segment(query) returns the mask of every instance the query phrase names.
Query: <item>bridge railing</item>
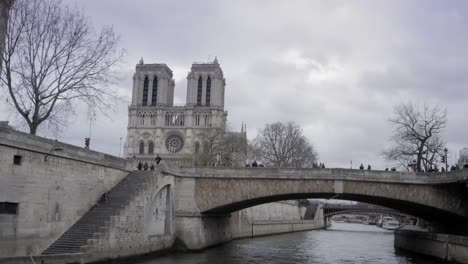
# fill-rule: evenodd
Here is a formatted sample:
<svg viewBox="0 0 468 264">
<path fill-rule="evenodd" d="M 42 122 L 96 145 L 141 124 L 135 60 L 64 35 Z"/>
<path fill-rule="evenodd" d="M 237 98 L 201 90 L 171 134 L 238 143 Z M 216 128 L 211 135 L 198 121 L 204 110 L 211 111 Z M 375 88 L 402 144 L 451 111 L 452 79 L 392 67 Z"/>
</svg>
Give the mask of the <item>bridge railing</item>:
<svg viewBox="0 0 468 264">
<path fill-rule="evenodd" d="M 293 179 L 302 180 L 306 179 L 337 180 L 379 182 L 406 183 L 417 184 L 439 184 L 468 181 L 468 169 L 451 172 L 437 173 L 394 172 L 370 170 L 336 169 L 323 169 L 319 168 L 307 169 L 279 168 L 251 168 L 241 167 L 237 168 L 217 167 L 186 167 L 184 168 L 178 168 L 168 173 L 175 176 L 186 177 L 223 178 L 246 178 L 269 179 Z"/>
</svg>

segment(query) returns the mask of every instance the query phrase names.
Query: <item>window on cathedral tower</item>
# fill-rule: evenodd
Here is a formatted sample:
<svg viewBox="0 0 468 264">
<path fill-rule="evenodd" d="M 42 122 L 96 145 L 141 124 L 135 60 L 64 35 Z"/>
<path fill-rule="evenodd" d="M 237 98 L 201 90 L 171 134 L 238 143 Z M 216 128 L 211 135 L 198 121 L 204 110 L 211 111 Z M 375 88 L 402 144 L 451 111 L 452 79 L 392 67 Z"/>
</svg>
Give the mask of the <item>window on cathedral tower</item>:
<svg viewBox="0 0 468 264">
<path fill-rule="evenodd" d="M 142 105 L 145 106 L 147 105 L 148 99 L 148 88 L 149 82 L 148 77 L 145 77 L 144 81 L 143 90 L 143 96 Z"/>
<path fill-rule="evenodd" d="M 154 77 L 152 91 L 152 98 L 151 105 L 153 105 L 153 106 L 157 104 L 157 99 L 158 83 L 158 78 L 156 77 Z"/>
<path fill-rule="evenodd" d="M 204 126 L 209 126 L 210 124 L 209 120 L 209 116 L 210 115 L 206 114 L 204 116 Z"/>
<path fill-rule="evenodd" d="M 202 96 L 202 77 L 200 76 L 198 80 L 197 98 L 197 106 L 201 106 Z"/>
<path fill-rule="evenodd" d="M 208 75 L 207 81 L 206 92 L 206 106 L 210 106 L 211 92 L 211 79 Z"/>
<path fill-rule="evenodd" d="M 200 126 L 200 113 L 196 113 L 195 116 L 195 126 Z"/>
<path fill-rule="evenodd" d="M 139 145 L 139 154 L 144 154 L 144 143 L 142 140 Z"/>
<path fill-rule="evenodd" d="M 143 126 L 144 125 L 145 115 L 144 114 L 140 114 L 140 125 Z"/>
</svg>

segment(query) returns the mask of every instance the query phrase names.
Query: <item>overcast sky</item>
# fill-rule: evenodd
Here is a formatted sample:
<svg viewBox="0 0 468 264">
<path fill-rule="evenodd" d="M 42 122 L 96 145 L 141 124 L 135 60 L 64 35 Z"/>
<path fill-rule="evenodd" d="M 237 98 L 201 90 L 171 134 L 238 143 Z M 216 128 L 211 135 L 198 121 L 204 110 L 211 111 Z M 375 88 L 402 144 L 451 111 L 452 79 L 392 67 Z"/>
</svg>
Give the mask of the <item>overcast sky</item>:
<svg viewBox="0 0 468 264">
<path fill-rule="evenodd" d="M 131 79 L 136 64 L 142 56 L 146 63 L 165 63 L 173 70 L 176 83 L 175 104 L 185 104 L 187 74 L 193 61 L 201 62 L 211 60 L 217 56 L 227 82 L 225 108 L 229 112 L 228 121 L 233 129 L 239 130 L 242 122 L 247 123 L 249 140 L 255 137 L 258 128 L 275 121 L 295 121 L 303 127 L 305 134 L 316 147 L 320 158 L 329 167 L 349 167 L 351 159 L 354 167 L 370 164 L 379 169 L 392 166 L 381 158 L 382 149 L 387 145 L 393 129 L 387 121 L 392 115 L 394 105 L 405 102 L 437 104 L 447 108 L 449 121 L 445 136 L 450 151 L 449 162 L 453 163 L 455 154 L 468 143 L 468 1 L 311 1 L 172 1 L 138 0 L 65 0 L 81 7 L 97 27 L 110 24 L 121 37 L 120 46 L 127 52 L 118 83 L 119 91 L 126 99 L 110 117 L 98 116 L 92 127 L 92 148 L 119 156 L 120 137 L 125 141 L 127 121 L 127 106 L 131 97 Z M 89 132 L 88 114 L 84 110 L 71 120 L 68 129 L 58 136 L 60 140 L 81 146 Z M 12 114 L 2 111 L 0 119 L 12 119 Z"/>
</svg>

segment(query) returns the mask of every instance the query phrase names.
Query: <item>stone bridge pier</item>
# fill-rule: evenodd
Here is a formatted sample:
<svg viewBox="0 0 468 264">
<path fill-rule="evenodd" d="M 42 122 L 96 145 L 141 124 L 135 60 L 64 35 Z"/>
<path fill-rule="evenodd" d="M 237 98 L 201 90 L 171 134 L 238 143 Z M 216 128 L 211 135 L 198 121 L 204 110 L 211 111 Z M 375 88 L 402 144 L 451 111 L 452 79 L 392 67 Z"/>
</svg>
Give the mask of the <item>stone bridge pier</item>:
<svg viewBox="0 0 468 264">
<path fill-rule="evenodd" d="M 199 209 L 196 202 L 196 180 L 192 178 L 176 177 L 175 184 L 175 217 L 176 237 L 175 248 L 180 249 L 184 249 L 195 250 L 226 242 L 232 240 L 231 221 L 231 213 L 221 214 L 202 214 Z"/>
</svg>

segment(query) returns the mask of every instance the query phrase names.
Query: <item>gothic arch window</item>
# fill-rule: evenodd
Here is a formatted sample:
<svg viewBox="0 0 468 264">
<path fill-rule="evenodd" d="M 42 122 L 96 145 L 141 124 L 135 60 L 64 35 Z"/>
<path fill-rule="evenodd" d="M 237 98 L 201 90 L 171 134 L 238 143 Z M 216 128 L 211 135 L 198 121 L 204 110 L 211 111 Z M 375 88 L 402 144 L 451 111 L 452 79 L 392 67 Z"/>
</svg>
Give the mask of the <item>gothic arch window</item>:
<svg viewBox="0 0 468 264">
<path fill-rule="evenodd" d="M 149 81 L 147 75 L 144 80 L 143 89 L 143 96 L 142 105 L 145 106 L 147 105 L 148 99 L 148 89 Z"/>
<path fill-rule="evenodd" d="M 144 154 L 144 143 L 142 140 L 139 145 L 139 154 Z"/>
<path fill-rule="evenodd" d="M 200 149 L 200 144 L 197 140 L 194 145 L 194 153 L 197 154 L 199 153 Z"/>
<path fill-rule="evenodd" d="M 209 75 L 207 79 L 206 92 L 206 106 L 210 106 L 211 100 L 211 79 Z"/>
<path fill-rule="evenodd" d="M 139 116 L 139 121 L 141 126 L 145 125 L 144 124 L 145 117 L 145 113 L 140 113 Z"/>
<path fill-rule="evenodd" d="M 151 123 L 151 125 L 156 125 L 156 113 L 150 113 Z"/>
<path fill-rule="evenodd" d="M 157 104 L 157 100 L 158 84 L 158 80 L 157 76 L 155 76 L 153 82 L 152 92 L 152 96 L 151 105 L 155 105 Z"/>
<path fill-rule="evenodd" d="M 198 80 L 197 97 L 197 105 L 200 106 L 201 106 L 202 96 L 202 77 L 200 76 Z"/>
<path fill-rule="evenodd" d="M 148 154 L 154 154 L 154 144 L 151 140 L 148 145 Z"/>
</svg>

